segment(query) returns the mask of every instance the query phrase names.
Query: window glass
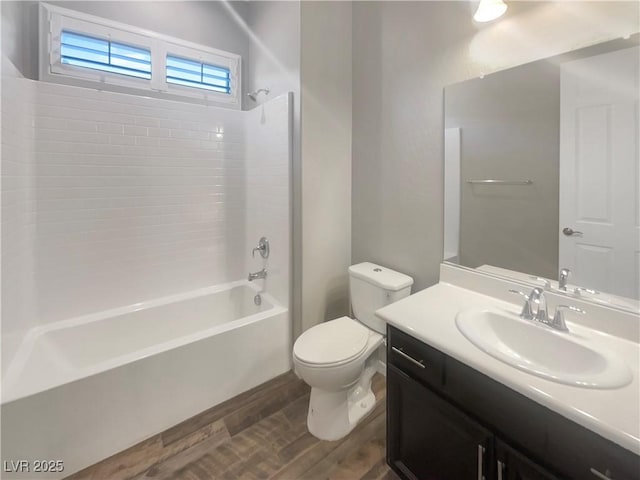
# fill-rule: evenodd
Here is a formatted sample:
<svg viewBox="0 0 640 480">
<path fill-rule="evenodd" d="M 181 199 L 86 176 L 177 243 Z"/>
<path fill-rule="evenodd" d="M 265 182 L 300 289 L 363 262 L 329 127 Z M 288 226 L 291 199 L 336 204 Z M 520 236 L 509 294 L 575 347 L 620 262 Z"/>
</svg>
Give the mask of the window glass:
<svg viewBox="0 0 640 480">
<path fill-rule="evenodd" d="M 151 79 L 151 54 L 149 50 L 144 49 L 67 31 L 63 31 L 61 37 L 61 63 L 70 65 L 147 79 Z"/>
</svg>

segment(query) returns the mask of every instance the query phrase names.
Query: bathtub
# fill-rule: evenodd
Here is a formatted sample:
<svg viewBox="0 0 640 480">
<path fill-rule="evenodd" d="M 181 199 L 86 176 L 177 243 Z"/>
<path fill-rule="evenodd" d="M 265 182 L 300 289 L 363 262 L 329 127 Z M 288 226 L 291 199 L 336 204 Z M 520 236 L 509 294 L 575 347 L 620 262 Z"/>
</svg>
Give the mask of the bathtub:
<svg viewBox="0 0 640 480">
<path fill-rule="evenodd" d="M 289 370 L 291 366 L 291 333 L 289 311 L 269 295 L 262 292 L 256 303 L 257 286 L 243 280 L 76 318 L 31 329 L 2 377 L 2 442 L 3 478 L 26 478 L 24 473 L 10 474 L 17 461 L 63 461 L 65 471 L 38 476 L 31 472 L 29 478 L 61 478 L 131 446 L 196 414 Z"/>
</svg>

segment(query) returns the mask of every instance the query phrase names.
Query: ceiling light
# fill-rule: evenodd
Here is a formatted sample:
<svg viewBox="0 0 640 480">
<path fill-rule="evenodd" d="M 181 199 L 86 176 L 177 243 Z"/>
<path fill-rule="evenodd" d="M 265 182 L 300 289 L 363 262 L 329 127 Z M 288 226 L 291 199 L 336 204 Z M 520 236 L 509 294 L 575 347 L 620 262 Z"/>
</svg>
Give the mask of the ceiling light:
<svg viewBox="0 0 640 480">
<path fill-rule="evenodd" d="M 480 0 L 477 10 L 473 17 L 476 22 L 488 22 L 498 18 L 504 14 L 507 10 L 507 6 L 503 0 Z"/>
</svg>

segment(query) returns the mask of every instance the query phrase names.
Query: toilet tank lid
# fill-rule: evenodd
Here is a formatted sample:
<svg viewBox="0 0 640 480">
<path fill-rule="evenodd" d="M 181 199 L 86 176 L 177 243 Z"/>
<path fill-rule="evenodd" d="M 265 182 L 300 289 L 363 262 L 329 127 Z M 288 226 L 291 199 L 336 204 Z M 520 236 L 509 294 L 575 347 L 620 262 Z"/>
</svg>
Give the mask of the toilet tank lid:
<svg viewBox="0 0 640 480">
<path fill-rule="evenodd" d="M 399 272 L 368 262 L 363 262 L 349 267 L 349 274 L 354 277 L 360 279 L 389 291 L 397 291 L 413 285 L 413 279 L 409 276 Z"/>
</svg>

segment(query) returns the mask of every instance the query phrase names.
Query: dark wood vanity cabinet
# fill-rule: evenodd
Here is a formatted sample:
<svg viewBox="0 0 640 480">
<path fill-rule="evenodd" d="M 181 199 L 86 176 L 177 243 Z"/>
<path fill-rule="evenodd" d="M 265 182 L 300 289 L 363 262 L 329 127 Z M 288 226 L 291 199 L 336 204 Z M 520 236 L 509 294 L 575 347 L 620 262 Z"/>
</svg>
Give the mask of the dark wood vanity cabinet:
<svg viewBox="0 0 640 480">
<path fill-rule="evenodd" d="M 535 402 L 393 327 L 389 327 L 387 353 L 387 462 L 402 478 L 412 480 L 559 480 L 563 479 L 590 480 L 640 480 L 640 457 Z"/>
<path fill-rule="evenodd" d="M 388 406 L 393 407 L 388 409 L 388 438 L 398 440 L 389 442 L 389 458 L 394 459 L 395 467 L 403 473 L 406 478 L 418 479 L 457 480 L 468 478 L 478 478 L 477 471 L 484 472 L 488 466 L 486 460 L 492 447 L 492 434 L 435 394 L 393 366 L 389 365 L 387 375 Z"/>
</svg>

